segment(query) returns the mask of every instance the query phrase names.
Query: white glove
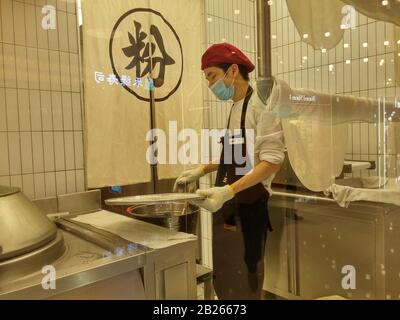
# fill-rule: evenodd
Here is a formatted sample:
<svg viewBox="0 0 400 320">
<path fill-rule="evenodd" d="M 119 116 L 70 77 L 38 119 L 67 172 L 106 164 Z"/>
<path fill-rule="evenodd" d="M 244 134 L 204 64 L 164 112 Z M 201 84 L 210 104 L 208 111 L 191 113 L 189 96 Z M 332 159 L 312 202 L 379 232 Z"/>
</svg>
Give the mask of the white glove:
<svg viewBox="0 0 400 320">
<path fill-rule="evenodd" d="M 194 200 L 189 202 L 193 204 L 201 207 L 211 212 L 215 212 L 219 210 L 223 205 L 227 201 L 232 199 L 236 195 L 230 185 L 227 185 L 223 187 L 216 187 L 208 189 L 200 190 L 196 190 L 196 194 L 207 198 L 203 200 Z"/>
<path fill-rule="evenodd" d="M 191 170 L 184 171 L 176 180 L 173 189 L 174 192 L 177 192 L 179 183 L 184 185 L 198 180 L 203 176 L 205 175 L 204 168 L 204 166 L 200 166 L 196 168 Z"/>
</svg>

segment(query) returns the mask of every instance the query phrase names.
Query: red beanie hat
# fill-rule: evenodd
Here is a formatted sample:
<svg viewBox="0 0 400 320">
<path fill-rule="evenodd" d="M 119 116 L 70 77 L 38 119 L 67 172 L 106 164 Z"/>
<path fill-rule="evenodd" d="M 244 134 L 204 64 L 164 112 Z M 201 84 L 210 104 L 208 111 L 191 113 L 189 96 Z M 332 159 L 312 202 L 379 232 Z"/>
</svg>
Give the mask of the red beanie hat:
<svg viewBox="0 0 400 320">
<path fill-rule="evenodd" d="M 202 64 L 201 69 L 203 70 L 207 68 L 216 66 L 220 64 L 236 64 L 245 66 L 247 68 L 248 72 L 252 72 L 255 68 L 254 64 L 247 58 L 248 57 L 236 47 L 228 43 L 219 43 L 213 45 L 209 48 L 205 52 L 202 57 Z"/>
</svg>

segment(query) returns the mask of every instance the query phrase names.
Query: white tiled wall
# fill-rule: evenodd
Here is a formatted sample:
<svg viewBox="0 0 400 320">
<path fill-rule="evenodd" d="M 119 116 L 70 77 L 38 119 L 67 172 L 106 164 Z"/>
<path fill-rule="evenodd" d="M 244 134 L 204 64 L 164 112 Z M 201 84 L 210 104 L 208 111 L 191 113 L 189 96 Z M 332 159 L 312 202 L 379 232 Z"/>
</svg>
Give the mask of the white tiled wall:
<svg viewBox="0 0 400 320">
<path fill-rule="evenodd" d="M 255 0 L 205 0 L 204 22 L 206 26 L 205 28 L 204 51 L 210 46 L 215 43 L 226 42 L 233 44 L 243 51 L 255 64 L 256 60 L 256 29 Z M 203 84 L 204 92 L 205 128 L 215 128 L 222 129 L 226 126 L 231 104 L 218 101 L 209 90 L 205 81 Z M 202 237 L 203 263 L 207 266 L 212 267 L 212 215 L 204 210 L 201 215 L 202 229 Z M 207 188 L 214 184 L 215 174 L 202 178 L 200 184 L 201 188 Z M 252 81 L 256 76 L 256 72 L 250 74 Z"/>
<path fill-rule="evenodd" d="M 0 185 L 11 185 L 21 187 L 24 193 L 32 199 L 72 192 L 83 191 L 85 187 L 84 178 L 83 137 L 81 94 L 75 0 L 0 0 Z M 41 10 L 44 5 L 53 5 L 57 10 L 57 30 L 44 30 L 40 24 L 44 15 Z"/>
<path fill-rule="evenodd" d="M 272 62 L 273 74 L 289 83 L 291 87 L 308 88 L 323 92 L 328 92 L 334 94 L 345 94 L 375 98 L 386 98 L 392 101 L 400 95 L 400 88 L 395 86 L 394 60 L 399 58 L 400 47 L 393 35 L 394 25 L 365 17 L 361 14 L 357 14 L 358 24 L 356 28 L 346 30 L 343 39 L 336 47 L 324 53 L 301 41 L 301 37 L 298 33 L 287 9 L 286 0 L 272 0 L 271 4 Z M 389 154 L 386 148 L 378 142 L 379 130 L 383 130 L 382 126 L 358 122 L 349 124 L 349 138 L 347 158 L 357 160 L 376 160 L 381 171 L 371 171 L 355 174 L 356 176 L 383 175 L 383 168 L 389 169 L 387 174 L 391 176 L 400 176 L 399 160 L 398 152 Z M 400 137 L 388 136 L 389 140 L 400 139 Z M 367 47 L 363 47 L 363 43 L 368 43 Z M 385 41 L 389 41 L 389 45 L 385 45 Z M 302 59 L 307 56 L 307 60 Z"/>
</svg>

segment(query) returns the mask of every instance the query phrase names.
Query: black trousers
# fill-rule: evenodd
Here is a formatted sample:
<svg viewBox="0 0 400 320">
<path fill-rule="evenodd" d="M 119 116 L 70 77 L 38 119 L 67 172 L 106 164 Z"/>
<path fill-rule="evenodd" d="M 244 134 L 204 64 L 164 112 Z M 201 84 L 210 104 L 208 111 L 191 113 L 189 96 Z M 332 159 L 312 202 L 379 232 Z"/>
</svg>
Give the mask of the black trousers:
<svg viewBox="0 0 400 320">
<path fill-rule="evenodd" d="M 219 212 L 213 215 L 213 247 L 214 285 L 217 295 L 220 300 L 260 300 L 264 274 L 263 261 L 264 253 L 268 230 L 272 230 L 269 219 L 268 210 L 268 195 L 251 204 L 238 204 L 235 219 L 237 231 L 228 230 L 224 228 L 225 219 Z"/>
</svg>

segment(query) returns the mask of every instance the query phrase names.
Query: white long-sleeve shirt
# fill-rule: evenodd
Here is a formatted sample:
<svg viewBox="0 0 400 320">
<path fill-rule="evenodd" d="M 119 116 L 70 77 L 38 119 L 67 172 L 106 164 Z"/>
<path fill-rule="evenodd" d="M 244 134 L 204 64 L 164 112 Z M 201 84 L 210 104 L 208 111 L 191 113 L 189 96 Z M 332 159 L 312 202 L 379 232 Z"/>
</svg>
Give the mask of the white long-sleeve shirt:
<svg viewBox="0 0 400 320">
<path fill-rule="evenodd" d="M 249 144 L 254 144 L 254 167 L 263 160 L 273 164 L 279 164 L 284 161 L 286 148 L 285 147 L 283 131 L 279 117 L 277 117 L 275 113 L 272 113 L 268 105 L 260 105 L 260 101 L 257 97 L 256 87 L 249 102 L 245 120 L 245 125 L 246 129 L 254 130 L 254 141 L 252 135 L 246 135 L 247 149 L 249 151 Z M 233 104 L 229 127 L 231 133 L 235 133 L 240 128 L 241 116 L 244 100 L 244 99 Z M 263 184 L 270 194 L 272 194 L 271 183 L 275 176 L 274 174 L 262 182 Z"/>
</svg>

